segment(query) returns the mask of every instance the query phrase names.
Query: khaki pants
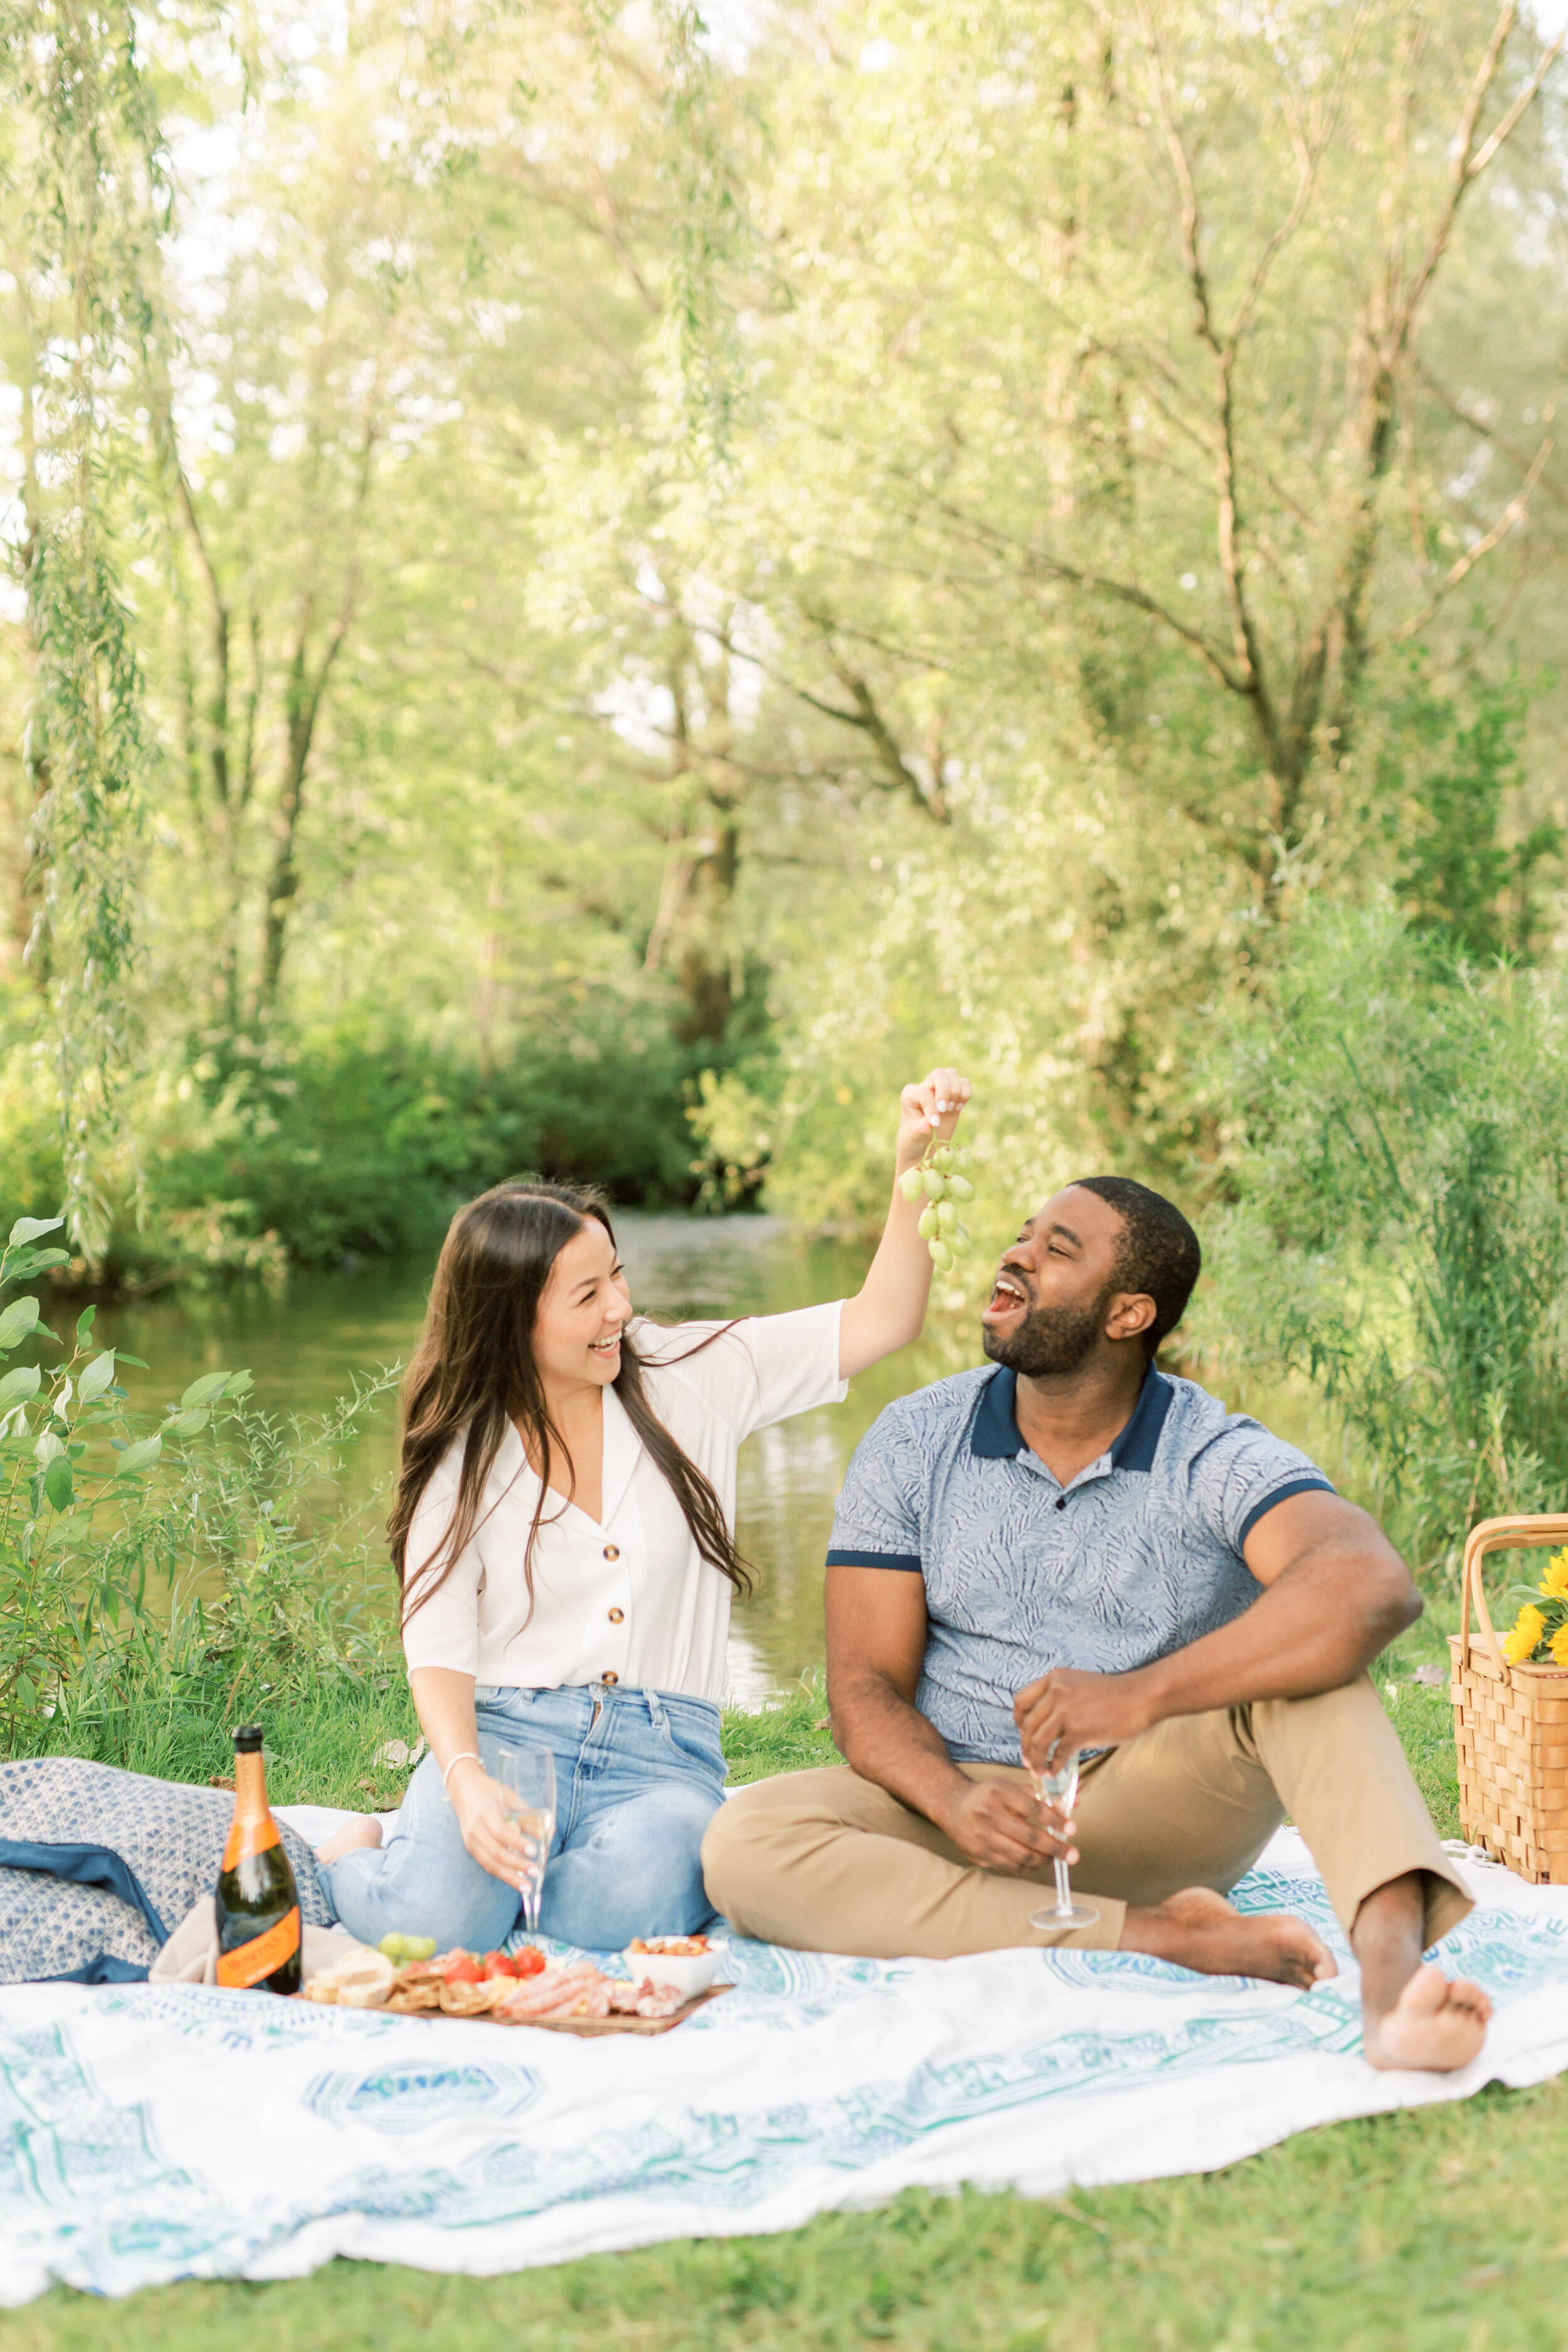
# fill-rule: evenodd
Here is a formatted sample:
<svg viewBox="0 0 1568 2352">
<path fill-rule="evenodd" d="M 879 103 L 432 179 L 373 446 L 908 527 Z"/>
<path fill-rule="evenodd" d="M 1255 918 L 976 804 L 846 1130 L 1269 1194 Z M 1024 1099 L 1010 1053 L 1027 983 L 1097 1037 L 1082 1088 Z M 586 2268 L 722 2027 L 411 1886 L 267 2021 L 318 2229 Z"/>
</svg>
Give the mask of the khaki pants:
<svg viewBox="0 0 1568 2352">
<path fill-rule="evenodd" d="M 1304 1835 L 1347 1933 L 1363 1899 L 1379 1886 L 1413 1871 L 1424 1875 L 1428 1948 L 1473 1907 L 1438 1840 L 1392 1726 L 1367 1677 L 1313 1698 L 1268 1701 L 1171 1719 L 1084 1767 L 1076 1813 L 1074 1886 L 1101 1912 L 1096 1927 L 1065 1932 L 1029 1924 L 1052 1870 L 1013 1874 L 970 1862 L 931 1821 L 847 1768 L 819 1769 L 772 1779 L 737 1792 L 714 1816 L 701 1850 L 710 1898 L 742 1934 L 786 1946 L 871 1957 L 943 1957 L 1033 1944 L 1117 1948 L 1128 1906 L 1153 1906 L 1182 1888 L 1202 1885 L 1225 1894 L 1244 1875 L 1287 1814 Z M 965 1762 L 966 1776 L 1027 1780 L 1021 1767 Z"/>
</svg>

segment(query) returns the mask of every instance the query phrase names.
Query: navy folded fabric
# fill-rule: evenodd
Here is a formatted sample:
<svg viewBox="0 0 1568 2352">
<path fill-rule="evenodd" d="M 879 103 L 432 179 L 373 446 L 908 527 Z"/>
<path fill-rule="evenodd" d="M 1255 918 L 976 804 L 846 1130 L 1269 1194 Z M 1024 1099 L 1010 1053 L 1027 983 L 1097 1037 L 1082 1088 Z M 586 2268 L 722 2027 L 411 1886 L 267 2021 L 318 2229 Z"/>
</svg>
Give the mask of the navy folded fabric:
<svg viewBox="0 0 1568 2352">
<path fill-rule="evenodd" d="M 0 1866 L 31 1870 L 54 1877 L 107 1889 L 140 1912 L 153 1939 L 160 1947 L 168 1940 L 169 1930 L 134 1873 L 119 1853 L 104 1846 L 0 1840 Z M 130 1969 L 127 1976 L 98 1976 L 74 1971 L 62 1978 L 46 1980 L 98 1982 L 143 1980 L 147 1972 L 100 1955 L 85 1965 L 89 1970 L 101 1966 Z"/>
<path fill-rule="evenodd" d="M 149 1977 L 149 1969 L 124 1960 L 113 1955 L 100 1953 L 81 1968 L 52 1977 L 34 1980 L 47 1983 L 77 1983 L 89 1986 L 146 1982 Z"/>
</svg>

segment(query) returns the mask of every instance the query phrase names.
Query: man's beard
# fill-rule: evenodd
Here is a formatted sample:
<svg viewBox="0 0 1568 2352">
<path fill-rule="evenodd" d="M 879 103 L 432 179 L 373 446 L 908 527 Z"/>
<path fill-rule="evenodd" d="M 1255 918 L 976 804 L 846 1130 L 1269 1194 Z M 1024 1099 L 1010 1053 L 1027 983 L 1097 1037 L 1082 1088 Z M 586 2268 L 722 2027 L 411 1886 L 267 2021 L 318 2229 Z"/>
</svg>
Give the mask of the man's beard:
<svg viewBox="0 0 1568 2352">
<path fill-rule="evenodd" d="M 1005 1337 L 988 1325 L 983 1328 L 983 1347 L 989 1359 L 1026 1378 L 1040 1378 L 1068 1374 L 1077 1370 L 1093 1349 L 1101 1333 L 1108 1291 L 1089 1308 L 1030 1307 L 1020 1323 Z"/>
</svg>

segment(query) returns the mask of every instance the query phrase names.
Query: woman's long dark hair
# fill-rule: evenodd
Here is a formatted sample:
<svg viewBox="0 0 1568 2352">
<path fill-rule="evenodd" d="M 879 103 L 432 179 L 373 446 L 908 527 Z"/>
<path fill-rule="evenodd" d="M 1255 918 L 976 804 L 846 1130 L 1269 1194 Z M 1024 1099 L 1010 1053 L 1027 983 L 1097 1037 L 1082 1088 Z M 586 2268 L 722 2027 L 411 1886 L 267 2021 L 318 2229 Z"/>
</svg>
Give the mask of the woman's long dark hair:
<svg viewBox="0 0 1568 2352">
<path fill-rule="evenodd" d="M 571 1471 L 570 1453 L 550 1416 L 531 1341 L 540 1302 L 560 1250 L 593 1218 L 615 1240 L 606 1203 L 593 1190 L 523 1180 L 496 1186 L 462 1209 L 453 1222 L 438 1261 L 424 1329 L 404 1385 L 399 1472 L 387 1532 L 402 1591 L 404 1622 L 441 1586 L 477 1529 L 485 1486 L 510 1425 L 519 1427 L 529 1460 L 540 1473 L 540 1490 L 523 1560 L 531 1603 L 533 1551 L 544 1514 L 551 1466 L 558 1455 Z M 752 1586 L 715 1490 L 658 1419 L 648 1401 L 638 1350 L 629 1334 L 623 1336 L 620 1368 L 613 1386 L 638 1439 L 676 1496 L 700 1554 L 742 1592 Z M 442 1543 L 409 1581 L 405 1561 L 409 1532 L 424 1489 L 455 1439 L 467 1433 L 457 1498 Z"/>
</svg>

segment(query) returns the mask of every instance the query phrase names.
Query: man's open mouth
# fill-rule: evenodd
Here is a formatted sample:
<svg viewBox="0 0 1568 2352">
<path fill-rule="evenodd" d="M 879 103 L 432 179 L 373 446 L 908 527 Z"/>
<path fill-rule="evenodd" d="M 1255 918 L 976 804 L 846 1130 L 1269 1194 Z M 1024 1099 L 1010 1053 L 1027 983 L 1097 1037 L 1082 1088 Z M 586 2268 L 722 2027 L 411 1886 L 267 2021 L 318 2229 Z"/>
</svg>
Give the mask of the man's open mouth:
<svg viewBox="0 0 1568 2352">
<path fill-rule="evenodd" d="M 995 1278 L 985 1313 L 992 1316 L 1004 1315 L 1027 1307 L 1029 1302 L 1027 1291 L 1016 1277 L 1003 1271 Z"/>
</svg>

